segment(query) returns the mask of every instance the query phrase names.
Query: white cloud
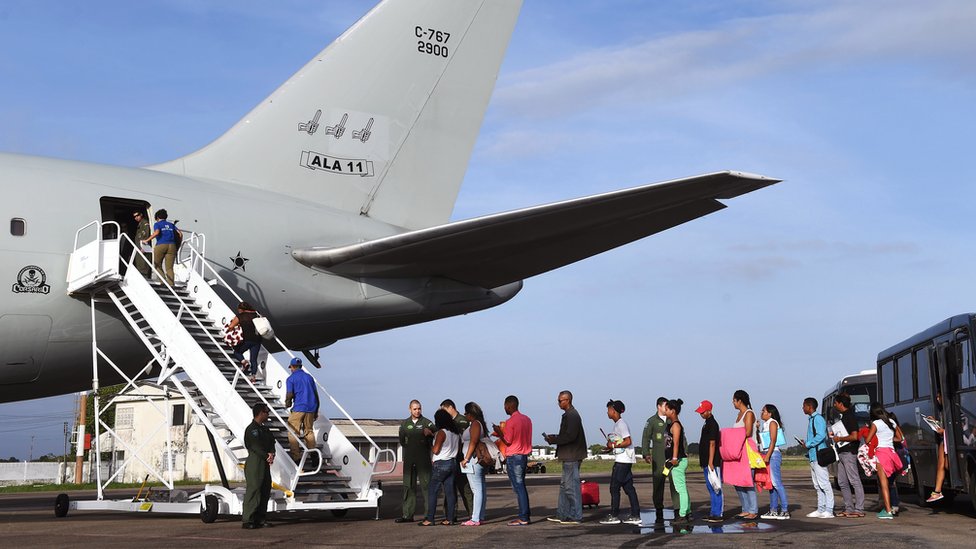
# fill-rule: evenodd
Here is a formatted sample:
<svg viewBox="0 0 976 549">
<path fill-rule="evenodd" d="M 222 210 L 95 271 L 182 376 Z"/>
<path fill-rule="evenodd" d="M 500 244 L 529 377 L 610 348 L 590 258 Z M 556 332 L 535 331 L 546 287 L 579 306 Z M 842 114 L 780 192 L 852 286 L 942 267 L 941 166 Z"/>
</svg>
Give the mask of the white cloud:
<svg viewBox="0 0 976 549">
<path fill-rule="evenodd" d="M 648 40 L 634 45 L 596 49 L 556 63 L 511 74 L 504 78 L 495 96 L 496 106 L 518 116 L 535 117 L 561 116 L 587 108 L 622 102 L 659 101 L 702 89 L 728 86 L 773 72 L 806 66 L 828 67 L 849 65 L 881 57 L 897 62 L 937 58 L 939 62 L 972 64 L 972 52 L 976 50 L 976 3 L 948 0 L 933 2 L 886 2 L 882 9 L 876 2 L 808 3 L 798 12 L 731 21 L 713 30 L 691 32 Z"/>
</svg>

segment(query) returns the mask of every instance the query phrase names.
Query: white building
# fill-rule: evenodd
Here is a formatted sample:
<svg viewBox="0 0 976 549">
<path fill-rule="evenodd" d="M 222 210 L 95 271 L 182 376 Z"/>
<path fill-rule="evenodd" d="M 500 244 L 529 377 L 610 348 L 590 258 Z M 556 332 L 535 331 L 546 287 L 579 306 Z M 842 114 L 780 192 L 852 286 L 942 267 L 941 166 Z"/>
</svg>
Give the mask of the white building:
<svg viewBox="0 0 976 549">
<path fill-rule="evenodd" d="M 168 477 L 170 466 L 173 480 L 200 480 L 206 482 L 220 482 L 220 477 L 205 427 L 194 416 L 191 409 L 178 393 L 167 394 L 164 390 L 148 385 L 140 385 L 136 388 L 120 394 L 116 402 L 115 424 L 113 429 L 118 436 L 119 441 L 103 432 L 101 436 L 103 454 L 111 455 L 114 449 L 115 461 L 109 463 L 110 476 L 121 470 L 116 480 L 120 482 L 142 482 L 149 473 L 148 464 Z M 396 453 L 398 462 L 402 459 L 402 451 L 398 442 L 398 429 L 401 420 L 363 419 L 356 421 L 381 449 L 389 448 Z M 365 457 L 369 457 L 370 445 L 350 420 L 344 418 L 331 420 Z M 244 481 L 243 470 L 230 458 L 223 456 L 223 467 L 229 481 Z M 167 443 L 172 449 L 172 460 L 167 464 Z M 150 482 L 157 480 L 150 476 Z"/>
</svg>

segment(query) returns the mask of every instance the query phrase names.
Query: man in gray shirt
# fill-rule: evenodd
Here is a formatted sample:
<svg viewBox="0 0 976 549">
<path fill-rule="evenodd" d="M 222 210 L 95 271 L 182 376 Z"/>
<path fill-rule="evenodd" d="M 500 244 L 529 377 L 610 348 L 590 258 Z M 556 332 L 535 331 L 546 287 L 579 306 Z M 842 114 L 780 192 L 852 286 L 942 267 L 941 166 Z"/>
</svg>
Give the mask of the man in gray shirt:
<svg viewBox="0 0 976 549">
<path fill-rule="evenodd" d="M 558 405 L 564 411 L 558 435 L 546 435 L 546 441 L 557 446 L 556 457 L 562 460 L 562 475 L 556 516 L 546 518 L 548 520 L 565 524 L 579 524 L 582 519 L 582 504 L 580 474 L 581 461 L 588 455 L 581 417 L 572 404 L 573 395 L 570 391 L 564 390 L 558 394 Z"/>
</svg>

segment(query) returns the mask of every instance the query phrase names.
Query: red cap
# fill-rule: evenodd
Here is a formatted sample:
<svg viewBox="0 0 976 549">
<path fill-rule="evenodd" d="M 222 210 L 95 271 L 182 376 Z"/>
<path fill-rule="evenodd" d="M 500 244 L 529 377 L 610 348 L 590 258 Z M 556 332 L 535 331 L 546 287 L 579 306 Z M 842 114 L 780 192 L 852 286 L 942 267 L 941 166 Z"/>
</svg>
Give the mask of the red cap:
<svg viewBox="0 0 976 549">
<path fill-rule="evenodd" d="M 698 413 L 702 413 L 707 411 L 711 411 L 713 407 L 711 402 L 707 400 L 703 400 L 695 411 Z"/>
</svg>

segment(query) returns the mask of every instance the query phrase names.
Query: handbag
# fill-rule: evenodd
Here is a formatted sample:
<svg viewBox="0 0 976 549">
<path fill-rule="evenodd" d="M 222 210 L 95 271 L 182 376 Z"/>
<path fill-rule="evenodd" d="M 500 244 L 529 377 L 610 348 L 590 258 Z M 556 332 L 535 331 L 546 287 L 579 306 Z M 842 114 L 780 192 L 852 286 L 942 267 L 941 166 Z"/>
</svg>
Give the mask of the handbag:
<svg viewBox="0 0 976 549">
<path fill-rule="evenodd" d="M 823 448 L 818 448 L 816 452 L 816 463 L 822 467 L 826 467 L 834 463 L 839 459 L 835 448 L 832 444 L 829 444 Z M 811 418 L 811 425 L 813 432 L 815 438 L 817 435 L 814 418 Z"/>
<path fill-rule="evenodd" d="M 765 469 L 766 465 L 762 455 L 758 451 L 753 449 L 751 445 L 749 445 L 747 440 L 745 445 L 749 463 L 751 469 Z"/>
<path fill-rule="evenodd" d="M 260 316 L 253 318 L 253 323 L 256 333 L 264 339 L 269 340 L 274 339 L 274 332 L 267 318 Z"/>
<path fill-rule="evenodd" d="M 496 461 L 492 456 L 487 446 L 483 440 L 479 440 L 475 447 L 474 456 L 481 467 L 488 467 Z"/>
<path fill-rule="evenodd" d="M 779 428 L 778 429 L 775 447 L 779 448 L 787 446 L 787 439 L 785 431 L 782 427 L 777 424 Z M 768 449 L 770 446 L 770 431 L 760 431 L 760 435 L 762 447 Z"/>
</svg>

